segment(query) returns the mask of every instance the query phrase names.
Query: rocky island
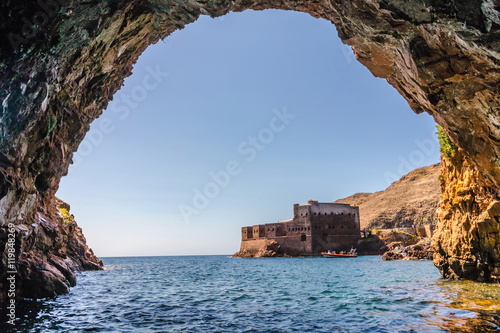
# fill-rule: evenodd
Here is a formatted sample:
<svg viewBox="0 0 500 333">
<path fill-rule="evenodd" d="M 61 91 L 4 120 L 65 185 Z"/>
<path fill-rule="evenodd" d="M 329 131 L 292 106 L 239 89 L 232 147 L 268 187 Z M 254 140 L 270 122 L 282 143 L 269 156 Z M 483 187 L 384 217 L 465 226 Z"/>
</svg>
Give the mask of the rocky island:
<svg viewBox="0 0 500 333">
<path fill-rule="evenodd" d="M 359 254 L 368 255 L 384 254 L 384 260 L 411 260 L 432 259 L 433 251 L 431 244 L 431 238 L 435 230 L 436 214 L 440 192 L 439 178 L 440 172 L 439 163 L 429 166 L 416 169 L 403 176 L 384 190 L 374 193 L 358 193 L 331 203 L 321 203 L 311 200 L 305 205 L 294 204 L 293 220 L 275 223 L 251 226 L 242 228 L 242 238 L 240 251 L 233 255 L 237 257 L 315 256 L 329 250 L 336 251 L 347 251 L 351 248 L 356 248 Z"/>
</svg>

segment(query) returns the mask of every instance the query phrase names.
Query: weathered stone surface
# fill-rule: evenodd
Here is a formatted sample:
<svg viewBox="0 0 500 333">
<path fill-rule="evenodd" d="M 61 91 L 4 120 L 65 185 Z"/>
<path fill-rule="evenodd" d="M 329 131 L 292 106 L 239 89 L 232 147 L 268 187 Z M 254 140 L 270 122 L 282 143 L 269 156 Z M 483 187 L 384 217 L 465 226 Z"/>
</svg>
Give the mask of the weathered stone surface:
<svg viewBox="0 0 500 333">
<path fill-rule="evenodd" d="M 233 257 L 249 258 L 256 257 L 254 258 L 263 257 L 282 257 L 297 256 L 300 254 L 291 254 L 283 250 L 279 244 L 279 243 L 273 240 L 263 239 L 262 241 L 263 245 L 259 249 L 253 250 L 241 250 L 233 255 Z"/>
<path fill-rule="evenodd" d="M 452 159 L 443 158 L 442 186 L 443 192 L 438 213 L 440 222 L 434 238 L 434 246 L 436 251 L 434 262 L 446 277 L 455 278 L 464 278 L 474 280 L 500 282 L 500 259 L 499 250 L 500 216 L 498 194 L 494 188 L 483 187 L 479 184 L 487 183 L 482 174 L 473 168 L 472 169 L 470 162 L 458 151 Z"/>
<path fill-rule="evenodd" d="M 70 287 L 76 284 L 75 270 L 97 270 L 102 269 L 102 263 L 87 245 L 81 229 L 76 223 L 73 215 L 70 215 L 70 206 L 55 197 L 50 213 L 36 213 L 35 220 L 30 224 L 15 224 L 15 246 L 17 258 L 16 267 L 16 285 L 18 297 L 47 297 L 68 292 Z M 1 237 L 0 242 L 0 249 L 4 255 L 2 259 L 2 270 L 0 274 L 0 299 L 5 299 L 7 271 L 12 271 L 12 268 L 8 270 L 6 268 L 8 262 L 6 254 L 8 237 Z M 8 224 L 0 227 L 0 235 L 6 235 L 10 232 Z"/>
<path fill-rule="evenodd" d="M 383 254 L 382 258 L 384 261 L 399 260 L 432 260 L 434 252 L 429 239 L 420 241 L 416 244 L 409 245 L 405 246 L 404 244 L 389 244 L 389 251 Z"/>
<path fill-rule="evenodd" d="M 346 204 L 332 203 L 310 200 L 305 204 L 293 204 L 293 219 L 279 222 L 242 227 L 240 250 L 235 256 L 248 256 L 248 254 L 270 253 L 286 256 L 316 256 L 327 251 L 348 251 L 357 244 L 360 238 L 359 209 Z"/>
<path fill-rule="evenodd" d="M 439 253 L 435 261 L 446 277 L 463 277 L 488 280 L 497 276 L 498 244 L 494 235 L 500 228 L 492 222 L 498 220 L 495 205 L 499 198 L 500 170 L 500 117 L 499 113 L 500 45 L 497 0 L 420 0 L 410 1 L 388 0 L 237 0 L 175 1 L 169 0 L 79 1 L 37 1 L 2 1 L 0 15 L 0 98 L 2 102 L 0 117 L 0 209 L 3 226 L 7 221 L 27 228 L 33 224 L 43 229 L 40 217 L 50 221 L 55 219 L 50 208 L 60 179 L 67 171 L 73 155 L 93 120 L 97 118 L 132 69 L 133 64 L 145 48 L 197 19 L 201 15 L 221 16 L 230 11 L 261 10 L 270 8 L 300 11 L 329 20 L 335 24 L 343 41 L 352 46 L 357 58 L 377 76 L 385 78 L 398 90 L 416 112 L 428 112 L 445 130 L 459 149 L 458 157 L 444 163 L 443 201 L 441 205 L 441 235 L 436 238 L 435 245 Z M 25 294 L 32 293 L 25 282 Z"/>
<path fill-rule="evenodd" d="M 381 255 L 385 253 L 388 249 L 385 242 L 377 235 L 367 235 L 367 237 L 363 237 L 356 246 L 356 250 L 359 255 Z"/>
</svg>

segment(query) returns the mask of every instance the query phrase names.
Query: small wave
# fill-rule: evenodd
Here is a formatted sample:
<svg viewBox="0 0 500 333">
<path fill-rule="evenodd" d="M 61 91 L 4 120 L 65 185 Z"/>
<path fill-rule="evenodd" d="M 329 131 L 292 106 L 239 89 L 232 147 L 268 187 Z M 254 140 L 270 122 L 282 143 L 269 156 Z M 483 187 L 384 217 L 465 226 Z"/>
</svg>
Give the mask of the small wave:
<svg viewBox="0 0 500 333">
<path fill-rule="evenodd" d="M 36 333 L 99 331 L 104 332 L 137 332 L 137 326 L 144 332 L 197 332 L 301 332 L 442 332 L 444 328 L 468 327 L 466 332 L 488 332 L 485 327 L 495 331 L 500 325 L 500 293 L 481 284 L 475 299 L 476 285 L 442 283 L 432 263 L 404 264 L 391 263 L 389 275 L 379 257 L 360 257 L 349 265 L 338 268 L 316 258 L 265 260 L 236 260 L 222 256 L 211 257 L 153 258 L 106 258 L 106 271 L 86 272 L 79 276 L 79 284 L 67 295 L 50 300 L 41 301 L 29 315 L 32 320 L 23 322 L 18 332 Z"/>
</svg>

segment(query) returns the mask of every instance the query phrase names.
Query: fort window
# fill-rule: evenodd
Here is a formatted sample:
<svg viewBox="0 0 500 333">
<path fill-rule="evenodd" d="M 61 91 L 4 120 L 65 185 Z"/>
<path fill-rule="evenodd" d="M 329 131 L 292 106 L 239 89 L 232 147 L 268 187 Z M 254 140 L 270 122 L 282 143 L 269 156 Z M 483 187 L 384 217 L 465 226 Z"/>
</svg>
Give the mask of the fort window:
<svg viewBox="0 0 500 333">
<path fill-rule="evenodd" d="M 304 242 L 306 241 L 306 235 L 302 234 L 304 235 L 301 235 L 301 241 Z"/>
<path fill-rule="evenodd" d="M 308 225 L 307 230 L 310 230 L 310 227 Z"/>
<path fill-rule="evenodd" d="M 344 226 L 342 224 L 341 229 L 344 229 Z"/>
<path fill-rule="evenodd" d="M 314 215 L 317 215 L 317 213 L 314 213 Z"/>
</svg>

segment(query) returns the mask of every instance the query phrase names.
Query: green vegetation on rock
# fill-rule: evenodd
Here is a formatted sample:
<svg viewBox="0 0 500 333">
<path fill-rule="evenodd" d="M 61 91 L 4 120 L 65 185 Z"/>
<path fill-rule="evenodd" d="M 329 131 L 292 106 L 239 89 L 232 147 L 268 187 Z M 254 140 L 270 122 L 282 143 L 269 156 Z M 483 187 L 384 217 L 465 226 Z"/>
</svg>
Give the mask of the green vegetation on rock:
<svg viewBox="0 0 500 333">
<path fill-rule="evenodd" d="M 443 155 L 444 156 L 449 159 L 453 158 L 454 157 L 457 150 L 456 146 L 454 144 L 450 139 L 441 126 L 437 126 L 437 133 L 440 145 L 440 150 Z"/>
</svg>

